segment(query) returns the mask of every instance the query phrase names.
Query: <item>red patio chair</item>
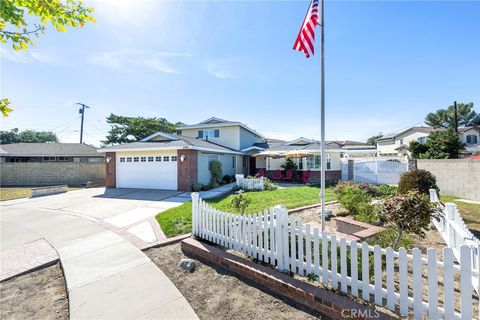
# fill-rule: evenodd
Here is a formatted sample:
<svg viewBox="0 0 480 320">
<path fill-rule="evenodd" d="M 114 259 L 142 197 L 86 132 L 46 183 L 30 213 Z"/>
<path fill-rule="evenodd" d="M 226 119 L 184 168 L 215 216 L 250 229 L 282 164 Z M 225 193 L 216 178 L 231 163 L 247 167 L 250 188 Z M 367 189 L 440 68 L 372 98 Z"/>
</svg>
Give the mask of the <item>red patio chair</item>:
<svg viewBox="0 0 480 320">
<path fill-rule="evenodd" d="M 289 169 L 288 169 L 285 174 L 284 179 L 285 180 L 290 181 L 288 182 L 292 182 L 293 178 L 293 170 Z"/>
<path fill-rule="evenodd" d="M 282 175 L 281 171 L 277 169 L 277 170 L 274 171 L 272 176 L 272 180 L 282 180 Z"/>
<path fill-rule="evenodd" d="M 263 169 L 259 169 L 257 175 L 259 177 L 264 177 L 265 175 L 265 170 Z"/>
<path fill-rule="evenodd" d="M 309 179 L 311 175 L 311 171 L 309 170 L 308 170 L 304 172 L 302 177 L 301 178 L 301 182 L 305 184 L 307 184 L 309 181 Z"/>
</svg>

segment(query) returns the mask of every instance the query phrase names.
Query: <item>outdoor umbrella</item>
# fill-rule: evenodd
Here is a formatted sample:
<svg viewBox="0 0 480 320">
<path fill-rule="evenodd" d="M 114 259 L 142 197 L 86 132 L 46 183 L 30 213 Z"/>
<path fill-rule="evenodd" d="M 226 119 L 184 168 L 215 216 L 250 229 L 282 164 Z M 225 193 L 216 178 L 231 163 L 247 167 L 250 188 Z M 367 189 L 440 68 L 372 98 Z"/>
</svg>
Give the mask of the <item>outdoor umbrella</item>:
<svg viewBox="0 0 480 320">
<path fill-rule="evenodd" d="M 301 158 L 313 156 L 314 154 L 306 150 L 293 150 L 284 154 L 285 157 L 290 158 Z"/>
</svg>

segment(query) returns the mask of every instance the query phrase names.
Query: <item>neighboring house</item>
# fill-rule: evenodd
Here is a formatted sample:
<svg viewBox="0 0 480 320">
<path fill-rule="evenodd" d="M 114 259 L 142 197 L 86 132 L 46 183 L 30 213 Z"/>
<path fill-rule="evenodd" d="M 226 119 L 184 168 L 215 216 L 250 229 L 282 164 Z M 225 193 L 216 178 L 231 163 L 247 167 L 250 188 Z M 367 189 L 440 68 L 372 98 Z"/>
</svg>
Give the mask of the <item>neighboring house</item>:
<svg viewBox="0 0 480 320">
<path fill-rule="evenodd" d="M 400 157 L 404 156 L 408 154 L 408 147 L 411 141 L 417 141 L 423 143 L 425 143 L 429 134 L 434 131 L 442 129 L 435 129 L 431 127 L 411 127 L 404 130 L 384 135 L 377 140 L 377 144 L 378 156 L 389 156 Z"/>
<path fill-rule="evenodd" d="M 285 155 L 289 153 L 293 153 L 297 152 L 298 154 L 305 153 L 306 157 L 297 157 L 292 159 L 297 165 L 300 176 L 304 172 L 308 170 L 312 171 L 310 182 L 320 182 L 320 167 L 321 159 L 320 154 L 321 150 L 320 142 L 301 137 L 295 140 L 281 143 L 270 146 L 254 156 L 256 160 L 256 170 L 261 169 L 265 169 L 267 177 L 272 177 L 274 170 L 284 170 L 282 166 L 286 160 Z M 337 182 L 341 179 L 341 168 L 340 159 L 343 149 L 330 145 L 326 144 L 325 148 L 326 154 L 326 181 Z"/>
<path fill-rule="evenodd" d="M 421 143 L 426 143 L 429 133 L 436 131 L 442 131 L 447 129 L 427 127 L 410 127 L 410 128 L 397 132 L 385 135 L 377 140 L 377 144 L 378 156 L 402 156 L 409 155 L 408 148 L 411 141 L 417 141 Z M 474 154 L 480 151 L 480 128 L 476 126 L 471 126 L 469 127 L 463 127 L 458 129 L 458 134 L 461 141 L 466 144 L 465 155 Z"/>
<path fill-rule="evenodd" d="M 343 158 L 356 158 L 375 157 L 377 153 L 377 148 L 373 145 L 363 142 L 347 140 L 335 140 L 333 141 L 328 141 L 327 144 L 328 145 L 343 149 L 341 156 Z"/>
<path fill-rule="evenodd" d="M 0 185 L 7 186 L 22 185 L 31 186 L 61 184 L 84 184 L 90 181 L 99 181 L 105 179 L 105 167 L 103 154 L 99 154 L 95 148 L 86 144 L 74 143 L 17 143 L 0 145 Z"/>
<path fill-rule="evenodd" d="M 197 124 L 177 128 L 179 134 L 175 135 L 161 132 L 156 133 L 137 142 L 107 147 L 98 150 L 106 153 L 107 161 L 107 187 L 161 189 L 190 191 L 193 184 L 199 183 L 206 184 L 210 183 L 209 163 L 213 160 L 219 160 L 222 164 L 223 175 L 231 175 L 248 172 L 248 162 L 242 149 L 250 147 L 266 139 L 262 136 L 242 123 L 223 120 L 218 118 L 211 118 Z"/>
</svg>

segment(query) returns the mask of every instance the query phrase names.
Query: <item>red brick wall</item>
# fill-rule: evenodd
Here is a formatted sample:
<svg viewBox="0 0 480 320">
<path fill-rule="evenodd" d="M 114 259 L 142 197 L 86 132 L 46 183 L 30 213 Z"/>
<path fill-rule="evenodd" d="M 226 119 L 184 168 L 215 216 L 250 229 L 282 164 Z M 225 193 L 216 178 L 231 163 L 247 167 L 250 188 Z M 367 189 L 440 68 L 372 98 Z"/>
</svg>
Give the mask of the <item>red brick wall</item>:
<svg viewBox="0 0 480 320">
<path fill-rule="evenodd" d="M 197 183 L 198 179 L 197 167 L 198 165 L 198 152 L 195 150 L 177 150 L 177 157 L 178 155 L 177 164 L 177 180 L 178 190 L 183 191 L 191 191 L 193 184 Z M 184 161 L 181 161 L 182 155 L 185 156 Z"/>
<path fill-rule="evenodd" d="M 250 261 L 199 241 L 190 238 L 181 241 L 181 248 L 184 254 L 203 262 L 208 265 L 221 268 L 229 272 L 256 287 L 270 294 L 286 300 L 308 311 L 318 317 L 323 317 L 327 319 L 365 319 L 364 316 L 354 316 L 355 314 L 370 315 L 365 318 L 372 319 L 399 319 L 375 309 L 371 306 L 365 305 L 357 302 L 333 291 L 309 284 L 256 263 Z"/>
<path fill-rule="evenodd" d="M 106 159 L 110 157 L 110 161 L 106 163 L 106 187 L 109 188 L 115 188 L 116 186 L 116 153 L 114 152 L 107 152 L 105 157 Z"/>
</svg>

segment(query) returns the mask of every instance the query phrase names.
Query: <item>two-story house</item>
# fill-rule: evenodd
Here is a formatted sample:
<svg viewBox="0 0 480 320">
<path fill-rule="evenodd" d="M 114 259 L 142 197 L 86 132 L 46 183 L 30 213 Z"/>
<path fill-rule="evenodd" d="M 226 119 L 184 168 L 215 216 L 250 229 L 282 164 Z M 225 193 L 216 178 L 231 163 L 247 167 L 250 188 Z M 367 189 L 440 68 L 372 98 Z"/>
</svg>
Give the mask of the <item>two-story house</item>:
<svg viewBox="0 0 480 320">
<path fill-rule="evenodd" d="M 190 191 L 193 184 L 199 183 L 210 184 L 209 162 L 213 160 L 219 160 L 222 164 L 223 175 L 232 175 L 246 172 L 248 164 L 244 160 L 245 153 L 241 151 L 265 140 L 263 136 L 247 126 L 239 122 L 228 121 L 217 118 L 211 118 L 197 124 L 177 128 L 179 134 L 171 134 L 160 132 L 151 135 L 137 142 L 106 147 L 98 150 L 106 153 L 107 169 L 106 187 L 161 189 Z"/>
<path fill-rule="evenodd" d="M 377 140 L 377 146 L 378 156 L 404 156 L 409 154 L 408 151 L 409 144 L 413 141 L 417 141 L 424 144 L 428 139 L 428 135 L 432 132 L 446 130 L 442 128 L 422 127 L 411 127 L 404 130 L 384 135 Z M 471 126 L 467 127 L 462 127 L 458 129 L 458 134 L 461 141 L 466 145 L 465 150 L 467 154 L 473 154 L 480 151 L 480 128 L 476 126 Z"/>
</svg>

